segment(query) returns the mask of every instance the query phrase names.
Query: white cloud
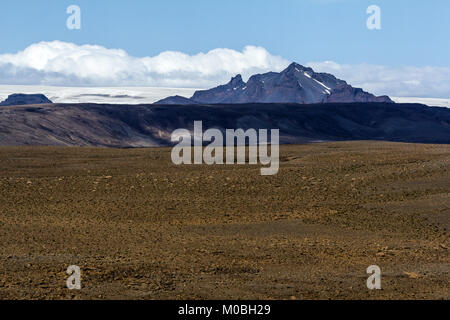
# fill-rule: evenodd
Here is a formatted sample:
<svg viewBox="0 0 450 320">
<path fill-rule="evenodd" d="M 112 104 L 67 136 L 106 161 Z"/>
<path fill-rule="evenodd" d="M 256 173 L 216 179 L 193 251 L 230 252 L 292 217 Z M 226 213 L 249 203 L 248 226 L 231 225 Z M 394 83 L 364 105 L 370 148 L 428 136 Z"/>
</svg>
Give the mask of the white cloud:
<svg viewBox="0 0 450 320">
<path fill-rule="evenodd" d="M 15 85 L 99 86 L 139 86 L 207 88 L 228 82 L 231 77 L 239 73 L 246 79 L 252 74 L 270 71 L 282 71 L 290 62 L 281 57 L 270 54 L 265 48 L 253 46 L 247 46 L 241 51 L 222 48 L 212 50 L 208 52 L 189 55 L 181 52 L 167 51 L 153 57 L 132 57 L 122 49 L 110 49 L 95 45 L 79 45 L 58 41 L 36 43 L 17 53 L 0 55 L 0 84 Z M 307 63 L 316 71 L 331 73 L 353 85 L 375 94 L 405 97 L 450 97 L 450 68 L 442 67 L 390 67 L 366 64 L 352 65 L 340 64 L 328 61 Z"/>
<path fill-rule="evenodd" d="M 254 73 L 273 71 L 280 71 L 288 65 L 288 61 L 280 57 L 271 55 L 263 47 L 247 46 L 241 52 L 229 49 L 215 49 L 206 53 L 190 55 L 181 52 L 167 51 L 153 57 L 136 58 L 129 55 L 123 50 L 117 49 L 109 49 L 94 45 L 78 45 L 58 41 L 34 43 L 23 51 L 13 54 L 6 54 L 0 55 L 0 82 L 4 84 L 75 85 L 119 86 L 131 85 L 181 87 L 206 87 L 227 81 L 240 72 L 245 78 Z"/>
<path fill-rule="evenodd" d="M 386 95 L 402 97 L 439 97 L 446 98 L 450 97 L 450 68 L 446 67 L 414 67 L 410 66 L 396 67 L 389 67 L 378 65 L 363 64 L 355 65 L 340 64 L 330 61 L 324 62 L 312 62 L 307 64 L 317 72 L 323 72 L 330 73 L 356 87 L 360 87 L 367 91 L 379 95 Z"/>
</svg>

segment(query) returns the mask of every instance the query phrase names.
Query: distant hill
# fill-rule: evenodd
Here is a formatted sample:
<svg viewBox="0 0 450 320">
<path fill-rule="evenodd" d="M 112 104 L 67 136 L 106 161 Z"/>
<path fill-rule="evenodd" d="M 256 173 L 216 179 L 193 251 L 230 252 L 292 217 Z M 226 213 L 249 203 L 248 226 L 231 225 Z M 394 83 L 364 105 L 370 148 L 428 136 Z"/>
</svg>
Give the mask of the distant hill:
<svg viewBox="0 0 450 320">
<path fill-rule="evenodd" d="M 52 103 L 45 95 L 41 94 L 13 94 L 8 96 L 8 98 L 4 101 L 0 103 L 0 106 L 25 105 L 42 104 L 44 104 Z"/>
<path fill-rule="evenodd" d="M 191 99 L 177 95 L 175 96 L 168 97 L 157 102 L 154 104 L 158 104 L 177 105 L 186 105 L 199 104 L 197 103 Z"/>
<path fill-rule="evenodd" d="M 257 103 L 298 103 L 302 104 L 325 103 L 347 103 L 356 102 L 360 103 L 373 102 L 394 103 L 389 97 L 385 96 L 377 97 L 370 93 L 366 92 L 359 88 L 355 88 L 343 81 L 330 74 L 324 73 L 316 73 L 312 69 L 293 62 L 292 64 L 280 73 L 272 72 L 262 74 L 254 75 L 245 83 L 242 79 L 241 75 L 232 78 L 230 82 L 212 89 L 206 90 L 196 91 L 190 99 L 177 96 L 159 100 L 154 104 L 222 104 Z"/>
<path fill-rule="evenodd" d="M 371 140 L 430 143 L 450 143 L 450 109 L 413 104 L 371 103 L 329 103 L 325 104 L 230 104 L 208 105 L 172 105 L 168 106 L 142 105 L 68 104 L 48 104 L 37 106 L 7 106 L 0 108 L 0 145 L 104 146 L 109 147 L 143 147 L 171 145 L 171 134 L 175 129 L 184 128 L 192 130 L 194 121 L 202 119 L 204 129 L 217 128 L 223 131 L 227 129 L 280 129 L 280 143 L 304 143 L 321 141 Z"/>
</svg>

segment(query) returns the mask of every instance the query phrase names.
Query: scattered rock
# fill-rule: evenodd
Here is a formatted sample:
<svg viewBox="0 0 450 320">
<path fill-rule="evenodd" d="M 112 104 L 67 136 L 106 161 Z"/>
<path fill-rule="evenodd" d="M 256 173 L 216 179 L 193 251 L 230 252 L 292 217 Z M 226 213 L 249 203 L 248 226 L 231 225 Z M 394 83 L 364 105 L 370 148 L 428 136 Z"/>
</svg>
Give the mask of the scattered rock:
<svg viewBox="0 0 450 320">
<path fill-rule="evenodd" d="M 419 278 L 419 274 L 418 274 L 414 272 L 405 272 L 403 273 L 411 279 L 415 279 Z"/>
</svg>

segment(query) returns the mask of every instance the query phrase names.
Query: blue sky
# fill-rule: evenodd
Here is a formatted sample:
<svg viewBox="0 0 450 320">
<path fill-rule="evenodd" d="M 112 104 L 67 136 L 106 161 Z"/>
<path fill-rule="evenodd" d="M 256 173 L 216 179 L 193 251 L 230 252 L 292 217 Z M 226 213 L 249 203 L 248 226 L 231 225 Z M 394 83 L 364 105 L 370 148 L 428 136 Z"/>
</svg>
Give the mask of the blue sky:
<svg viewBox="0 0 450 320">
<path fill-rule="evenodd" d="M 232 68 L 218 72 L 219 76 L 213 76 L 207 71 L 197 86 L 205 86 L 222 81 L 237 71 L 244 74 L 269 69 L 280 69 L 284 62 L 269 60 L 273 56 L 278 56 L 287 61 L 294 61 L 304 64 L 310 63 L 321 71 L 334 72 L 356 84 L 381 94 L 385 89 L 382 85 L 384 70 L 391 71 L 389 79 L 399 81 L 400 73 L 409 72 L 404 85 L 392 94 L 412 95 L 417 90 L 405 84 L 426 85 L 429 91 L 417 92 L 422 96 L 450 96 L 450 42 L 447 37 L 450 30 L 450 0 L 421 1 L 397 0 L 231 0 L 224 1 L 210 0 L 43 0 L 39 1 L 23 0 L 2 0 L 0 6 L 0 36 L 2 40 L 0 47 L 0 74 L 8 81 L 16 83 L 65 84 L 71 81 L 77 84 L 121 84 L 125 79 L 110 81 L 95 81 L 86 74 L 69 77 L 64 81 L 49 76 L 61 72 L 54 65 L 47 70 L 38 69 L 31 62 L 36 56 L 23 58 L 28 60 L 21 65 L 3 54 L 19 52 L 36 43 L 59 41 L 80 46 L 86 44 L 99 45 L 107 49 L 116 48 L 124 50 L 131 58 L 155 57 L 166 51 L 176 51 L 192 56 L 219 48 L 231 49 L 242 53 L 246 46 L 262 47 L 270 54 L 264 63 L 243 68 Z M 151 63 L 149 74 L 127 84 L 149 84 L 181 86 L 195 86 L 195 82 L 181 81 L 155 81 L 155 62 Z M 82 30 L 67 30 L 66 25 L 66 8 L 73 3 L 81 8 Z M 381 8 L 382 30 L 368 30 L 366 26 L 366 8 L 373 3 Z M 370 65 L 366 73 L 379 72 L 375 80 L 368 76 L 363 79 L 354 75 L 365 65 Z M 25 80 L 7 78 L 12 75 L 23 74 Z M 332 61 L 337 64 L 332 68 L 324 61 Z M 188 72 L 190 68 L 178 69 L 178 73 Z M 251 60 L 252 54 L 244 55 L 245 61 Z"/>
<path fill-rule="evenodd" d="M 368 63 L 388 65 L 441 66 L 450 66 L 450 42 L 447 37 L 450 30 L 450 0 L 421 1 L 395 0 L 236 0 L 219 1 L 215 0 L 132 0 L 126 1 L 86 0 L 43 0 L 39 1 L 23 0 L 1 0 L 0 36 L 2 40 L 0 53 L 10 53 L 22 50 L 34 42 L 58 40 L 82 44 L 96 44 L 111 48 L 121 48 L 134 56 L 154 55 L 166 50 L 175 50 L 193 54 L 217 48 L 230 48 L 240 50 L 246 45 L 262 46 L 272 53 L 300 62 L 331 60 L 341 63 Z M 82 30 L 72 31 L 65 28 L 66 8 L 71 4 L 78 4 L 82 10 Z M 370 4 L 378 4 L 382 11 L 382 30 L 371 31 L 366 28 L 365 22 L 368 16 L 365 11 Z"/>
</svg>

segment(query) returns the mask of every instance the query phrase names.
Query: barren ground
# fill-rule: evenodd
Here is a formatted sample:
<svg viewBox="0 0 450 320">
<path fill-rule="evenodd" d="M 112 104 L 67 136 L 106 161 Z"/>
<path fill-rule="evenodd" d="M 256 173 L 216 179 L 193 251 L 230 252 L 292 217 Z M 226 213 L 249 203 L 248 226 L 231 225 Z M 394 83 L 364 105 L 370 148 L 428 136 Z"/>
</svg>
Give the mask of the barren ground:
<svg viewBox="0 0 450 320">
<path fill-rule="evenodd" d="M 169 148 L 133 149 L 3 147 L 0 151 L 0 299 L 329 299 L 450 299 L 450 269 L 449 238 L 450 216 L 450 146 L 368 142 L 281 146 L 281 167 L 277 176 L 260 176 L 260 165 L 176 166 L 171 163 Z M 65 287 L 68 265 L 79 265 L 82 271 L 82 290 L 72 292 Z M 382 273 L 382 290 L 368 290 L 366 268 L 374 264 L 380 266 Z"/>
</svg>

